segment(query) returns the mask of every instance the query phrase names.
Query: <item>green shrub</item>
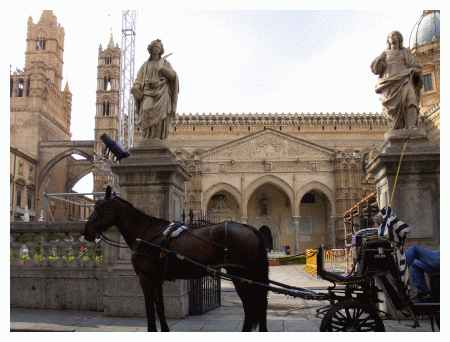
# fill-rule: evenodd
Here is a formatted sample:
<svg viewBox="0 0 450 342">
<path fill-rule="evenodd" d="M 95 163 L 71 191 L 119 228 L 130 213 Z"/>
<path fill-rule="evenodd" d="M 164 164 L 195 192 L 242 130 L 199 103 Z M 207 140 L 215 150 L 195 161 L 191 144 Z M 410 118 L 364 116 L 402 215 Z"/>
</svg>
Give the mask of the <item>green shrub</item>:
<svg viewBox="0 0 450 342">
<path fill-rule="evenodd" d="M 279 258 L 279 261 L 281 265 L 298 264 L 306 264 L 306 259 L 305 255 L 295 255 L 293 256 L 288 256 Z"/>
</svg>

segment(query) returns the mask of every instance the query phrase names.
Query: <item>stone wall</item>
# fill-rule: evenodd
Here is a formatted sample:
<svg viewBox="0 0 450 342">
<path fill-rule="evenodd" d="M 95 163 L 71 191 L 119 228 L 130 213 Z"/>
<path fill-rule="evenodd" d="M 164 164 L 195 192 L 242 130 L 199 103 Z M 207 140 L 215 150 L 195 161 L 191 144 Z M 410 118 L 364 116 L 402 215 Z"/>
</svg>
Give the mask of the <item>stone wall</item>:
<svg viewBox="0 0 450 342">
<path fill-rule="evenodd" d="M 103 296 L 104 280 L 106 274 L 103 267 L 103 252 L 91 243 L 82 242 L 78 241 L 84 229 L 84 223 L 77 223 L 52 224 L 44 223 L 11 223 L 10 264 L 10 307 L 50 309 L 63 309 L 103 311 Z"/>
<path fill-rule="evenodd" d="M 63 309 L 76 310 L 80 310 L 103 311 L 103 273 L 98 267 L 25 267 L 27 266 L 19 267 L 15 266 L 11 267 L 10 284 L 10 303 L 11 307 L 65 310 Z"/>
</svg>

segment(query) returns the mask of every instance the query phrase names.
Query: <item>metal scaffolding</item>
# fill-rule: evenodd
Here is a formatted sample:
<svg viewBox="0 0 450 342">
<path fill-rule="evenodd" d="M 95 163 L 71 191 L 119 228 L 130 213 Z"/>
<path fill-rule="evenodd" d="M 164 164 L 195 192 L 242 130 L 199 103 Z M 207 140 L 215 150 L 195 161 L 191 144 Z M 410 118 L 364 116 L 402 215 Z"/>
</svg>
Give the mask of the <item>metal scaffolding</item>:
<svg viewBox="0 0 450 342">
<path fill-rule="evenodd" d="M 134 99 L 130 92 L 134 80 L 135 70 L 135 47 L 136 25 L 136 10 L 124 10 L 122 13 L 122 30 L 121 53 L 121 87 L 120 89 L 121 103 L 119 126 L 119 140 L 123 147 L 130 148 L 133 144 L 134 114 Z"/>
</svg>

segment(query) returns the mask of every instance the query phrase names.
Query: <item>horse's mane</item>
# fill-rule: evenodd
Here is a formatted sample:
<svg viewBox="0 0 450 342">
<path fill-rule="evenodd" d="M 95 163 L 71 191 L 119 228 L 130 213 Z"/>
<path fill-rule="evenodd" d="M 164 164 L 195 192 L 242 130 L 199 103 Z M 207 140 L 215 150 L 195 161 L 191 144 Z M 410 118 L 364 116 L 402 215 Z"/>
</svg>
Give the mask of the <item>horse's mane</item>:
<svg viewBox="0 0 450 342">
<path fill-rule="evenodd" d="M 154 217 L 150 215 L 147 214 L 140 209 L 136 208 L 133 204 L 126 200 L 118 196 L 116 196 L 112 199 L 116 199 L 133 208 L 136 212 L 150 220 L 154 222 L 156 221 L 163 222 L 167 222 L 169 221 L 160 218 Z"/>
</svg>

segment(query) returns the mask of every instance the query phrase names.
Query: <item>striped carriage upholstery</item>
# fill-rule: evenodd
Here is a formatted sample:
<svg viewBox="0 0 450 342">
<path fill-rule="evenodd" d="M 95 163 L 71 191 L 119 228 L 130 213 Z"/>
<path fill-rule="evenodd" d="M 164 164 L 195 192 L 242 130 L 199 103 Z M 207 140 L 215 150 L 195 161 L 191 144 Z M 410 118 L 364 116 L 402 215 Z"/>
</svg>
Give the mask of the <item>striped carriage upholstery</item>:
<svg viewBox="0 0 450 342">
<path fill-rule="evenodd" d="M 383 218 L 383 222 L 379 228 L 379 236 L 386 238 L 395 243 L 396 249 L 396 257 L 400 273 L 401 279 L 405 285 L 407 282 L 407 269 L 405 251 L 404 246 L 407 236 L 411 229 L 409 225 L 399 219 L 393 212 L 392 208 L 388 206 L 380 210 Z"/>
</svg>

